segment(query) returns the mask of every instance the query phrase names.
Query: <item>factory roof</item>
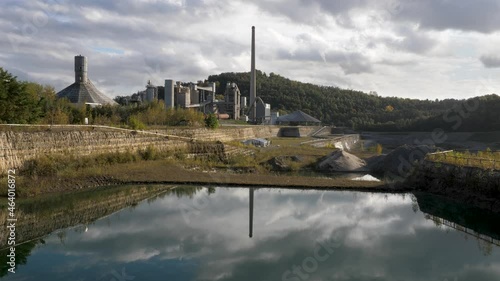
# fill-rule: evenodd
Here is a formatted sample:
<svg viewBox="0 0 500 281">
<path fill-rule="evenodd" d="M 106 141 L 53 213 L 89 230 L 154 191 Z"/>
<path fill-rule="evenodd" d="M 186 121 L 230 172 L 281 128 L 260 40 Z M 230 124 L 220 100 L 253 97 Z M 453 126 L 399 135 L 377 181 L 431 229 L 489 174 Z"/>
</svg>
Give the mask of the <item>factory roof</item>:
<svg viewBox="0 0 500 281">
<path fill-rule="evenodd" d="M 278 117 L 277 122 L 280 123 L 321 123 L 321 121 L 299 110 L 290 114 Z"/>
<path fill-rule="evenodd" d="M 117 103 L 99 91 L 93 84 L 89 79 L 85 82 L 76 82 L 57 93 L 57 98 L 68 98 L 71 103 L 80 103 L 78 104 L 89 103 L 109 104 L 113 105 Z"/>
</svg>

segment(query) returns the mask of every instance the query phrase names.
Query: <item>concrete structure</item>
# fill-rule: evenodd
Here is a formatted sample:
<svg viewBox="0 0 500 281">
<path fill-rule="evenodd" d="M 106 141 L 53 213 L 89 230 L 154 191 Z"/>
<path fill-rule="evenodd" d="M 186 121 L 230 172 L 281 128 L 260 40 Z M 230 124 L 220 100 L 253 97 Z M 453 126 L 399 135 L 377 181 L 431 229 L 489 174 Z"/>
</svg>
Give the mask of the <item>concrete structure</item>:
<svg viewBox="0 0 500 281">
<path fill-rule="evenodd" d="M 174 86 L 175 82 L 173 80 L 169 79 L 168 79 L 166 80 L 165 81 L 165 87 L 164 91 L 165 101 L 165 105 L 167 109 L 169 108 L 173 108 L 175 107 L 174 96 Z"/>
<path fill-rule="evenodd" d="M 161 101 L 165 100 L 165 87 L 163 86 L 157 86 L 157 99 L 159 100 L 163 100 Z"/>
<path fill-rule="evenodd" d="M 75 62 L 74 66 L 75 70 L 75 82 L 69 86 L 57 93 L 57 98 L 67 98 L 71 103 L 83 105 L 86 104 L 96 105 L 100 105 L 109 104 L 114 105 L 117 103 L 111 99 L 98 90 L 88 78 L 88 72 L 87 57 L 79 55 L 75 57 Z"/>
<path fill-rule="evenodd" d="M 225 94 L 224 107 L 225 105 L 225 113 L 229 114 L 231 120 L 232 119 L 237 120 L 240 118 L 241 110 L 241 103 L 240 105 L 241 97 L 241 93 L 236 83 L 228 83 L 226 87 Z"/>
<path fill-rule="evenodd" d="M 271 105 L 266 103 L 261 99 L 257 98 L 256 106 L 255 107 L 256 111 L 256 115 L 255 122 L 258 124 L 270 124 L 271 122 Z"/>
<path fill-rule="evenodd" d="M 253 122 L 257 122 L 257 115 L 256 96 L 257 98 L 256 91 L 256 75 L 255 54 L 255 28 L 256 27 L 252 26 L 252 32 L 251 53 L 251 62 L 250 83 L 250 105 L 251 109 L 250 114 L 250 120 Z"/>
<path fill-rule="evenodd" d="M 277 123 L 277 121 L 279 117 L 280 116 L 278 111 L 272 111 L 271 114 L 271 125 L 276 125 Z"/>
<path fill-rule="evenodd" d="M 200 97 L 198 92 L 198 88 L 197 85 L 192 84 L 190 88 L 191 90 L 191 98 L 190 96 L 191 103 L 195 104 L 199 104 L 200 102 Z"/>
<path fill-rule="evenodd" d="M 185 108 L 189 107 L 191 104 L 191 88 L 189 87 L 180 87 L 175 91 L 176 93 L 177 102 L 176 100 L 175 104 L 178 106 Z"/>
<path fill-rule="evenodd" d="M 157 87 L 154 86 L 151 82 L 151 80 L 149 80 L 147 85 L 146 86 L 146 99 L 148 102 L 152 102 L 157 99 Z"/>
</svg>

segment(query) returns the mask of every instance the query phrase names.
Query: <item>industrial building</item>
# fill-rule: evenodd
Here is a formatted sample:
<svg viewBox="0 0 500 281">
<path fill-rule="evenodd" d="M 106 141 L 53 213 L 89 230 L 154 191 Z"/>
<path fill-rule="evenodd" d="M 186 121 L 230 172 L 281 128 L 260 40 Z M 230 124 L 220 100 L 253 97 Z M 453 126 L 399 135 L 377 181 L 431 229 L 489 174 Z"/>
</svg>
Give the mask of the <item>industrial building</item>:
<svg viewBox="0 0 500 281">
<path fill-rule="evenodd" d="M 241 104 L 242 100 L 246 105 L 246 98 L 242 99 L 240 90 L 235 83 L 227 83 L 223 100 L 219 100 L 215 99 L 216 91 L 216 87 L 215 83 L 208 83 L 198 82 L 197 84 L 191 83 L 184 83 L 167 79 L 164 86 L 154 86 L 149 80 L 145 90 L 139 92 L 131 97 L 129 102 L 152 102 L 156 100 L 163 101 L 166 108 L 194 108 L 199 110 L 204 113 L 212 113 L 216 114 L 222 118 L 239 120 L 244 113 Z"/>
<path fill-rule="evenodd" d="M 224 100 L 216 100 L 216 84 L 199 82 L 197 84 L 191 83 L 183 83 L 169 79 L 164 80 L 164 86 L 155 86 L 150 79 L 146 85 L 145 90 L 137 92 L 129 97 L 120 97 L 120 104 L 128 104 L 161 101 L 165 102 L 165 108 L 193 108 L 207 114 L 212 113 L 218 115 L 219 118 L 250 121 L 255 124 L 271 124 L 276 120 L 277 116 L 272 116 L 270 104 L 265 103 L 260 97 L 257 97 L 256 86 L 255 45 L 255 27 L 252 26 L 250 87 L 249 102 L 247 104 L 247 97 L 242 97 L 240 90 L 235 83 L 227 83 L 224 93 Z M 98 90 L 87 77 L 87 61 L 86 57 L 80 55 L 75 57 L 75 83 L 66 88 L 56 95 L 60 98 L 68 98 L 72 103 L 83 104 L 101 105 L 106 104 L 116 104 L 116 102 L 109 98 Z"/>
<path fill-rule="evenodd" d="M 164 93 L 164 100 L 166 108 L 174 108 L 178 107 L 185 108 L 196 108 L 205 113 L 218 113 L 215 103 L 215 99 L 216 87 L 215 83 L 197 83 L 199 84 L 190 83 L 184 84 L 178 81 L 168 79 L 165 80 Z"/>
<path fill-rule="evenodd" d="M 191 83 L 183 83 L 169 79 L 165 80 L 164 88 L 155 87 L 150 81 L 146 86 L 146 90 L 138 93 L 136 99 L 143 101 L 151 102 L 156 99 L 164 101 L 166 108 L 195 108 L 204 113 L 211 113 L 216 114 L 221 118 L 249 121 L 256 124 L 271 124 L 278 116 L 272 116 L 270 104 L 265 103 L 260 97 L 257 97 L 256 88 L 255 37 L 255 27 L 252 27 L 251 56 L 250 89 L 249 104 L 247 104 L 247 97 L 242 97 L 240 90 L 235 83 L 227 83 L 225 88 L 223 100 L 216 100 L 216 87 L 215 83 L 208 83 L 198 82 L 197 84 Z"/>
<path fill-rule="evenodd" d="M 75 57 L 75 82 L 69 86 L 57 93 L 57 98 L 66 98 L 72 103 L 81 105 L 85 104 L 94 105 L 100 105 L 109 104 L 113 105 L 117 103 L 111 99 L 97 89 L 93 84 L 88 77 L 87 68 L 87 57 L 79 55 Z"/>
</svg>

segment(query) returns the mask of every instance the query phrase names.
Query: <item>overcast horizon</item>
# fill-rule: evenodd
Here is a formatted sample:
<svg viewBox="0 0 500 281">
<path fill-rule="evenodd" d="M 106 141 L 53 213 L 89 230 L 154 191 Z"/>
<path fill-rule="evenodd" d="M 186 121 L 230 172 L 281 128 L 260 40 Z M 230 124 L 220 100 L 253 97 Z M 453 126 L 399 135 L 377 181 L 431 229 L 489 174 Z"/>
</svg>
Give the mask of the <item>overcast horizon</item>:
<svg viewBox="0 0 500 281">
<path fill-rule="evenodd" d="M 88 60 L 89 77 L 100 90 L 109 96 L 128 95 L 143 89 L 150 78 L 155 85 L 162 85 L 165 78 L 187 82 L 207 79 L 208 76 L 225 72 L 248 72 L 250 68 L 251 25 L 256 26 L 257 68 L 268 74 L 272 72 L 297 81 L 364 91 L 376 91 L 379 95 L 423 99 L 466 98 L 499 92 L 500 56 L 494 48 L 500 43 L 500 2 L 495 0 L 468 1 L 464 0 L 383 0 L 379 1 L 357 0 L 348 1 L 258 0 L 248 3 L 238 0 L 209 0 L 75 1 L 59 0 L 37 1 L 15 1 L 7 0 L 0 11 L 2 52 L 0 56 L 0 66 L 22 79 L 52 85 L 58 91 L 74 82 L 74 55 L 85 55 Z"/>
</svg>

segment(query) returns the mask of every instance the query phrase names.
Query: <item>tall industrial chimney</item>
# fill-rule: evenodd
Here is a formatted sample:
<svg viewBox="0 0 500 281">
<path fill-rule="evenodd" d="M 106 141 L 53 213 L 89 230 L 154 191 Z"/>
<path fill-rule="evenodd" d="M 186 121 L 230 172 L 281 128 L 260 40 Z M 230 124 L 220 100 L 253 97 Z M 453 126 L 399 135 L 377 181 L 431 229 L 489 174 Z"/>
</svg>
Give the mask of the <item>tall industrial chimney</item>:
<svg viewBox="0 0 500 281">
<path fill-rule="evenodd" d="M 255 122 L 257 117 L 256 114 L 256 85 L 255 52 L 255 26 L 252 26 L 252 33 L 251 54 L 251 58 L 250 89 L 250 105 L 252 109 L 250 113 L 250 120 L 254 122 Z"/>
</svg>

